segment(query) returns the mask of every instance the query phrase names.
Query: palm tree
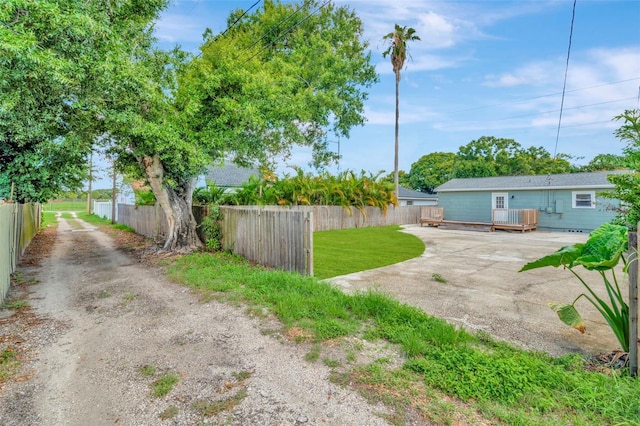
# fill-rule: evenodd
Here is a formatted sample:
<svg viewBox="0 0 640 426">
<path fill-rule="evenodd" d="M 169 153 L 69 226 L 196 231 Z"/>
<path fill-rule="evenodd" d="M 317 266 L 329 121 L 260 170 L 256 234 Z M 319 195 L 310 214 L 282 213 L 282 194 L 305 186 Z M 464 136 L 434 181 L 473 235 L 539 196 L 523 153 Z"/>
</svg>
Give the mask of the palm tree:
<svg viewBox="0 0 640 426">
<path fill-rule="evenodd" d="M 393 69 L 396 78 L 395 83 L 396 104 L 395 113 L 395 147 L 394 174 L 395 194 L 397 199 L 399 191 L 398 161 L 399 141 L 398 143 L 399 127 L 399 84 L 401 76 L 400 73 L 404 65 L 407 55 L 406 42 L 411 41 L 420 40 L 413 28 L 402 27 L 396 24 L 394 31 L 384 36 L 383 40 L 390 40 L 390 45 L 383 53 L 383 57 L 390 56 Z"/>
</svg>

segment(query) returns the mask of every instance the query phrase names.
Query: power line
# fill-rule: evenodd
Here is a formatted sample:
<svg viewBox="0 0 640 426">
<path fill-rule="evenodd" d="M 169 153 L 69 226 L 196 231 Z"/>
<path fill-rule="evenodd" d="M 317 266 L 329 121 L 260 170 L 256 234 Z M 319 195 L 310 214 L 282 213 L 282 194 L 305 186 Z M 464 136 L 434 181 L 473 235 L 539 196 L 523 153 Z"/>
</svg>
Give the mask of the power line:
<svg viewBox="0 0 640 426">
<path fill-rule="evenodd" d="M 277 29 L 279 28 L 281 24 L 287 21 L 293 16 L 300 10 L 307 5 L 307 4 L 306 0 L 302 5 L 299 6 L 296 10 L 276 24 L 270 31 L 266 33 L 261 37 L 244 50 L 245 51 L 249 50 L 252 48 L 266 37 L 272 33 Z"/>
<path fill-rule="evenodd" d="M 563 110 L 571 110 L 583 108 L 588 107 L 601 105 L 619 102 L 631 100 L 635 99 L 635 97 L 629 97 L 627 98 L 623 98 L 609 101 L 605 101 L 591 104 L 587 104 L 566 108 L 555 110 L 543 111 L 534 113 L 526 114 L 516 116 L 506 117 L 499 120 L 506 120 L 527 117 L 557 112 L 561 112 L 561 114 Z"/>
<path fill-rule="evenodd" d="M 451 114 L 471 111 L 488 108 L 492 108 L 502 106 L 515 105 L 528 102 L 534 100 L 550 97 L 556 96 L 562 94 L 562 92 L 557 92 L 557 93 L 535 96 L 536 97 L 525 98 L 512 102 L 504 102 L 495 104 L 485 105 L 459 110 L 452 111 Z M 635 77 L 633 78 L 605 83 L 569 90 L 566 91 L 566 93 L 572 93 L 591 89 L 596 88 L 609 86 L 632 81 L 640 80 L 640 77 Z M 640 85 L 639 87 L 639 103 L 640 101 Z"/>
<path fill-rule="evenodd" d="M 553 157 L 555 158 L 557 151 L 562 118 L 566 87 L 570 55 L 572 42 L 572 38 L 574 25 L 576 5 L 577 0 L 574 0 L 573 4 L 571 24 L 570 29 L 569 42 L 567 54 L 565 70 L 563 87 L 559 117 L 556 138 Z"/>
<path fill-rule="evenodd" d="M 304 22 L 321 9 L 332 1 L 330 0 L 326 0 L 323 4 L 318 7 L 313 11 L 309 13 L 305 17 L 288 28 L 278 37 L 270 44 L 264 47 L 250 57 L 241 64 L 244 64 L 249 61 L 272 46 L 276 42 L 278 41 L 294 29 Z"/>
<path fill-rule="evenodd" d="M 246 10 L 229 26 L 220 34 L 215 37 L 214 40 L 215 41 L 219 38 L 223 36 L 241 20 L 246 14 L 258 4 L 261 0 L 258 0 L 253 4 Z M 202 54 L 202 49 L 201 51 L 197 56 L 196 54 L 196 58 L 199 58 Z"/>
</svg>

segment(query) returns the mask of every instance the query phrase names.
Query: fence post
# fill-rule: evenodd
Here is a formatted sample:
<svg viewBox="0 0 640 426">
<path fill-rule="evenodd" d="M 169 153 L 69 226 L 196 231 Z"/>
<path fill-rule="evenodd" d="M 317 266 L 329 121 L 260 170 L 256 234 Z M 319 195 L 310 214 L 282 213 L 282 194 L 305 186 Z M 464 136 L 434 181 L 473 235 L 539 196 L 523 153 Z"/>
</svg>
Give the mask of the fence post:
<svg viewBox="0 0 640 426">
<path fill-rule="evenodd" d="M 631 376 L 634 377 L 638 375 L 638 274 L 639 270 L 638 255 L 638 249 L 637 232 L 630 232 L 628 241 L 629 257 L 629 347 L 629 371 Z M 637 224 L 640 228 L 640 223 Z"/>
<path fill-rule="evenodd" d="M 307 212 L 305 216 L 305 225 L 304 227 L 306 236 L 305 241 L 306 267 L 306 275 L 313 276 L 313 233 L 314 229 L 313 224 L 313 212 Z"/>
</svg>

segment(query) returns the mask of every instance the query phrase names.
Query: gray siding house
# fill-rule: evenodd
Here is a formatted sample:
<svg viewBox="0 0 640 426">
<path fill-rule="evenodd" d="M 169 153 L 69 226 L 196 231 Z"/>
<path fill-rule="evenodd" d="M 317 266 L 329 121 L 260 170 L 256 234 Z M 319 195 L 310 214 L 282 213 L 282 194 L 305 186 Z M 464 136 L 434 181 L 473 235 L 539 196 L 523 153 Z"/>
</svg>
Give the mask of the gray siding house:
<svg viewBox="0 0 640 426">
<path fill-rule="evenodd" d="M 438 199 L 437 195 L 433 194 L 429 194 L 417 191 L 400 186 L 399 188 L 398 201 L 400 206 L 409 206 L 413 205 L 420 206 L 436 206 L 438 203 Z"/>
<path fill-rule="evenodd" d="M 546 230 L 577 232 L 588 232 L 616 217 L 616 213 L 609 208 L 613 205 L 618 205 L 617 200 L 605 199 L 598 196 L 600 192 L 613 190 L 614 186 L 607 179 L 607 175 L 625 173 L 629 171 L 620 171 L 543 175 L 453 179 L 436 188 L 439 206 L 444 208 L 444 220 L 479 222 L 491 222 L 493 209 L 538 209 L 539 229 Z"/>
</svg>

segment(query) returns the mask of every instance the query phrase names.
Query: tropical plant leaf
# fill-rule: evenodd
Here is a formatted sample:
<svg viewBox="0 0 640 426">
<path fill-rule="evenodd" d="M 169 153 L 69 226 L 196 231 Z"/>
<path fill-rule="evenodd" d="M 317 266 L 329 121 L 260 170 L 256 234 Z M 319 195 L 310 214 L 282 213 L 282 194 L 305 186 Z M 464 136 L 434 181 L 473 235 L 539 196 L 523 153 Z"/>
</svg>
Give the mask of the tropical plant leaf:
<svg viewBox="0 0 640 426">
<path fill-rule="evenodd" d="M 549 302 L 548 305 L 551 309 L 557 313 L 560 320 L 566 324 L 574 328 L 584 334 L 586 330 L 585 324 L 581 316 L 575 308 L 573 304 L 560 303 L 556 302 Z"/>
<path fill-rule="evenodd" d="M 567 266 L 574 262 L 582 253 L 584 244 L 579 243 L 569 246 L 565 246 L 553 253 L 543 257 L 535 261 L 527 263 L 521 268 L 519 272 L 549 266 L 557 267 L 562 265 Z"/>
<path fill-rule="evenodd" d="M 622 254 L 626 249 L 628 241 L 628 229 L 624 226 L 606 223 L 592 231 L 582 250 L 582 254 L 573 261 L 570 266 L 581 265 L 590 270 L 602 271 L 611 269 L 617 265 Z"/>
</svg>

